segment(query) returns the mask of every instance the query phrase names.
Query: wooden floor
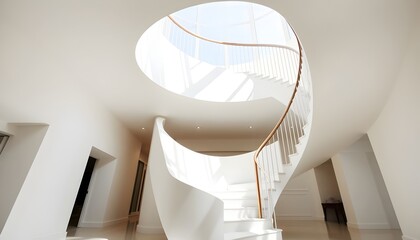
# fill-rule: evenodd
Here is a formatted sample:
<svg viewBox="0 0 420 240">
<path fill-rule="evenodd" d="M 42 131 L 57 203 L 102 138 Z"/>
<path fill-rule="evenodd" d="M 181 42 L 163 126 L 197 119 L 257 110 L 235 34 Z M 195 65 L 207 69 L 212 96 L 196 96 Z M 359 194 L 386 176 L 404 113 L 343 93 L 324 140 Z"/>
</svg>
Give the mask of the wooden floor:
<svg viewBox="0 0 420 240">
<path fill-rule="evenodd" d="M 400 230 L 363 230 L 347 228 L 347 225 L 343 224 L 339 224 L 336 222 L 312 221 L 278 221 L 279 228 L 283 229 L 283 239 L 286 240 L 402 240 L 402 234 Z"/>
<path fill-rule="evenodd" d="M 400 230 L 366 230 L 348 229 L 345 224 L 339 224 L 335 222 L 313 221 L 278 221 L 279 228 L 283 229 L 283 240 L 401 240 L 402 234 Z M 164 235 L 146 235 L 136 232 L 136 222 L 131 222 L 104 228 L 68 228 L 68 239 L 75 239 L 79 240 L 84 239 L 90 239 L 127 240 L 168 240 Z"/>
</svg>

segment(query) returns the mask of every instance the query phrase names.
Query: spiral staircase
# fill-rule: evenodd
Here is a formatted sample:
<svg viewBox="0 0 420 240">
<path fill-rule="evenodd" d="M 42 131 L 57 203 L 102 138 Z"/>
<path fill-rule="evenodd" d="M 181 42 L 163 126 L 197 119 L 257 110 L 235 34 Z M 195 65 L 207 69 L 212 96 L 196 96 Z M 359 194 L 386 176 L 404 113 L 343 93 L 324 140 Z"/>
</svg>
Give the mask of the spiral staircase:
<svg viewBox="0 0 420 240">
<path fill-rule="evenodd" d="M 176 81 L 185 84 L 185 75 L 192 76 L 197 68 L 206 69 L 208 73 L 204 78 L 211 78 L 212 83 L 239 79 L 232 91 L 219 101 L 251 100 L 272 96 L 284 105 L 280 119 L 258 149 L 247 154 L 225 157 L 209 156 L 195 152 L 180 145 L 165 131 L 164 123 L 171 119 L 156 118 L 149 158 L 149 169 L 154 198 L 164 230 L 169 240 L 226 239 L 282 239 L 281 230 L 276 226 L 274 210 L 277 200 L 300 160 L 306 145 L 311 126 L 312 110 L 312 90 L 308 64 L 301 44 L 295 33 L 295 47 L 271 44 L 249 44 L 217 41 L 200 36 L 183 27 L 174 17 L 169 16 L 159 22 L 159 27 L 152 31 L 161 37 L 142 44 L 144 53 L 146 49 L 150 56 L 145 56 L 143 70 L 151 78 L 160 85 L 165 85 L 165 74 L 158 72 L 164 70 Z M 209 60 L 198 56 L 194 48 L 200 43 L 219 54 L 220 58 L 213 57 Z M 184 88 L 180 89 L 175 88 L 171 90 L 192 97 L 200 98 L 198 93 Z M 165 60 L 175 65 L 172 70 L 165 69 Z M 151 47 L 153 43 L 165 46 L 154 52 Z M 246 86 L 249 82 L 253 84 L 254 92 L 249 92 Z M 170 56 L 181 56 L 182 62 L 174 61 Z"/>
</svg>

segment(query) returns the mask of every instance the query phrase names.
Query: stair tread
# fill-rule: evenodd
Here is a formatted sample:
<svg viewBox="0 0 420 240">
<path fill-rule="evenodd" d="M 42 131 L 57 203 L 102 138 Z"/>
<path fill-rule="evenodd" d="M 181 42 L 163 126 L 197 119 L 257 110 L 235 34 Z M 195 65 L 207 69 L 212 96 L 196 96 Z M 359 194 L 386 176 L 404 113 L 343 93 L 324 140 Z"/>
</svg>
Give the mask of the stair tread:
<svg viewBox="0 0 420 240">
<path fill-rule="evenodd" d="M 277 234 L 282 232 L 282 230 L 278 229 L 266 229 L 266 230 L 255 232 L 244 232 L 246 231 L 240 232 L 233 232 L 225 233 L 224 236 L 224 240 L 244 239 L 248 239 L 251 237 L 266 235 L 271 234 Z"/>
<path fill-rule="evenodd" d="M 237 207 L 228 207 L 223 209 L 228 210 L 238 210 L 251 209 L 255 209 L 259 207 L 255 206 L 239 206 Z"/>
<path fill-rule="evenodd" d="M 223 222 L 227 223 L 234 222 L 260 222 L 271 221 L 266 219 L 260 218 L 239 218 L 237 219 L 226 220 Z"/>
<path fill-rule="evenodd" d="M 255 236 L 255 234 L 250 232 L 228 232 L 230 233 L 225 233 L 224 235 L 224 239 L 227 240 L 239 239 L 245 237 Z"/>
<path fill-rule="evenodd" d="M 237 190 L 242 191 L 251 190 L 255 190 L 256 188 L 256 182 L 244 182 L 246 183 L 231 184 L 227 186 L 227 190 L 230 191 L 234 190 L 233 191 Z"/>
</svg>

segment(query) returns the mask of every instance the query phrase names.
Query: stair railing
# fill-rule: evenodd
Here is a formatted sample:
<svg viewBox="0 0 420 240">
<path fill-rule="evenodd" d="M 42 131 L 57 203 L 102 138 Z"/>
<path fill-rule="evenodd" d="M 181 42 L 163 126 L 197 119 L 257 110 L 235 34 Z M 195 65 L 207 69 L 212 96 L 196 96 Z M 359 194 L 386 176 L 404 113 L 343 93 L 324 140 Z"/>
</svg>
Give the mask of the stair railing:
<svg viewBox="0 0 420 240">
<path fill-rule="evenodd" d="M 309 71 L 304 60 L 301 44 L 295 33 L 298 51 L 286 45 L 238 43 L 218 41 L 206 38 L 191 32 L 176 21 L 172 16 L 168 16 L 164 29 L 164 34 L 171 43 L 188 55 L 217 66 L 222 66 L 233 71 L 257 75 L 262 78 L 266 77 L 294 85 L 293 91 L 285 111 L 271 132 L 256 151 L 254 157 L 258 202 L 258 214 L 260 218 L 270 218 L 274 212 L 275 201 L 273 199 L 274 182 L 279 180 L 278 174 L 282 172 L 284 167 L 292 164 L 291 155 L 296 154 L 300 138 L 305 134 L 305 128 L 310 111 L 310 102 L 311 98 L 310 91 Z M 210 53 L 210 57 L 205 55 Z"/>
<path fill-rule="evenodd" d="M 305 129 L 310 113 L 310 100 L 311 100 L 309 74 L 306 62 L 304 62 L 303 50 L 299 40 L 295 34 L 298 43 L 299 51 L 299 63 L 297 67 L 297 73 L 294 90 L 285 111 L 271 132 L 256 151 L 254 157 L 256 175 L 263 176 L 264 181 L 260 182 L 258 177 L 257 178 L 258 190 L 258 198 L 259 214 L 260 218 L 270 218 L 274 212 L 274 209 L 277 199 L 274 202 L 272 196 L 275 189 L 275 181 L 279 181 L 279 174 L 283 173 L 285 168 L 293 164 L 292 160 L 292 156 L 303 151 L 298 149 L 301 137 L 305 134 Z"/>
</svg>

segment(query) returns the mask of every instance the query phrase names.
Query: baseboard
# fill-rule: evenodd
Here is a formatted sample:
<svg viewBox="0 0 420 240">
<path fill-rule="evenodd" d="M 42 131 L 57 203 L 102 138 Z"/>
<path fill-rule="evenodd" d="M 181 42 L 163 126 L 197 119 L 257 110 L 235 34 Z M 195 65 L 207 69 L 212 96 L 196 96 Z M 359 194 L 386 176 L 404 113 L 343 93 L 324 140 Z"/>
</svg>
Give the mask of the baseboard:
<svg viewBox="0 0 420 240">
<path fill-rule="evenodd" d="M 59 232 L 55 233 L 43 235 L 39 235 L 34 237 L 29 238 L 28 236 L 28 239 L 41 240 L 65 240 L 66 238 L 67 232 Z"/>
<path fill-rule="evenodd" d="M 279 215 L 281 216 L 276 216 L 277 220 L 300 220 L 313 221 L 311 220 L 320 221 L 324 221 L 324 217 L 322 216 L 307 216 L 291 215 L 285 216 L 287 215 Z"/>
<path fill-rule="evenodd" d="M 145 234 L 163 234 L 165 233 L 163 228 L 160 226 L 146 226 L 139 224 L 137 227 L 137 232 L 139 232 Z"/>
<path fill-rule="evenodd" d="M 418 239 L 405 235 L 403 235 L 402 238 L 404 240 L 418 240 Z"/>
<path fill-rule="evenodd" d="M 128 217 L 126 217 L 122 218 L 113 220 L 110 220 L 102 222 L 82 222 L 78 224 L 78 227 L 93 228 L 101 228 L 105 227 L 119 224 L 124 223 L 128 221 Z"/>
<path fill-rule="evenodd" d="M 387 223 L 355 223 L 347 222 L 347 226 L 350 228 L 357 229 L 392 229 L 392 227 Z"/>
<path fill-rule="evenodd" d="M 128 221 L 128 217 L 124 217 L 119 219 L 106 221 L 103 223 L 103 227 L 105 227 L 119 224 L 124 223 Z"/>
</svg>

